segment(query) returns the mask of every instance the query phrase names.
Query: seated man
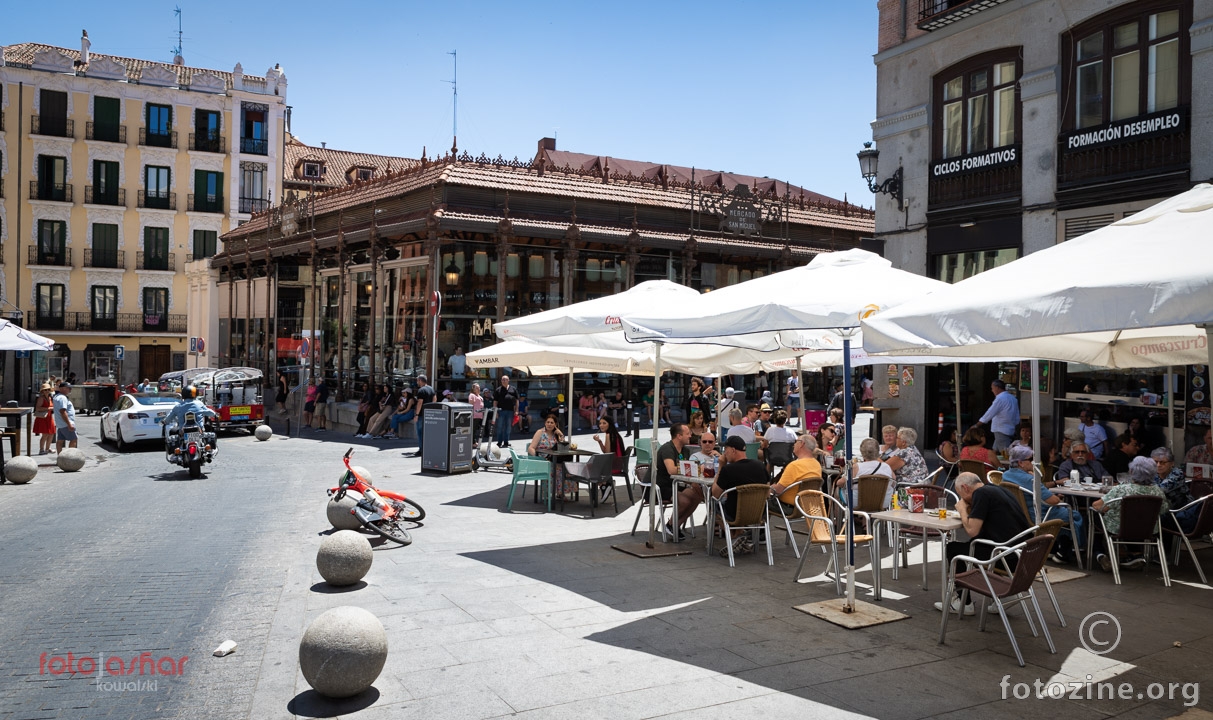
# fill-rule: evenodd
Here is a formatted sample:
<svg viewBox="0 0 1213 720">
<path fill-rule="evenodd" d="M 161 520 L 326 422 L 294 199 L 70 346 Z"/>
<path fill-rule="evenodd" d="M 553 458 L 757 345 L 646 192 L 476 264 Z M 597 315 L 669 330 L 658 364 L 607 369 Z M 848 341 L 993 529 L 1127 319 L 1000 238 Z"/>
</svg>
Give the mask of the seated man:
<svg viewBox="0 0 1213 720">
<path fill-rule="evenodd" d="M 747 458 L 745 443 L 740 437 L 732 436 L 725 443 L 724 458 L 726 463 L 718 474 L 711 490 L 713 497 L 719 498 L 725 491 L 744 485 L 755 484 L 769 484 L 770 480 L 765 467 L 761 462 Z M 743 534 L 729 539 L 734 545 L 734 553 L 753 553 L 753 546 Z M 724 500 L 723 511 L 730 523 L 736 515 L 736 493 L 732 493 Z M 724 547 L 721 552 L 722 556 L 728 556 L 728 548 Z"/>
<path fill-rule="evenodd" d="M 214 418 L 219 416 L 203 403 L 198 397 L 198 391 L 196 387 L 191 385 L 182 389 L 182 400 L 172 408 L 162 422 L 162 432 L 165 436 L 167 445 L 169 433 L 179 434 L 188 413 L 193 413 L 197 422 L 201 425 L 205 418 Z M 217 445 L 212 433 L 211 445 Z"/>
<path fill-rule="evenodd" d="M 741 437 L 744 442 L 748 443 L 757 442 L 757 434 L 750 426 L 744 423 L 745 417 L 739 409 L 733 409 L 730 414 L 731 425 L 727 434 L 726 439 L 736 436 Z"/>
<path fill-rule="evenodd" d="M 783 503 L 785 512 L 791 513 L 795 511 L 795 506 L 779 497 L 798 482 L 815 478 L 819 480 L 823 478 L 821 465 L 815 458 L 817 448 L 815 439 L 807 433 L 798 437 L 793 446 L 793 454 L 795 459 L 784 468 L 777 483 L 771 486 L 771 495 Z M 797 490 L 810 489 L 802 486 Z"/>
<path fill-rule="evenodd" d="M 1016 499 L 995 485 L 986 485 L 975 473 L 963 472 L 958 475 L 954 486 L 960 498 L 956 506 L 964 529 L 971 539 L 983 539 L 1002 544 L 1030 527 Z M 946 553 L 948 560 L 959 555 L 969 555 L 969 541 L 948 542 Z M 951 599 L 949 611 L 972 616 L 975 611 L 972 601 L 961 609 L 959 596 Z M 973 554 L 980 559 L 988 559 L 992 553 L 989 545 L 977 545 Z M 937 610 L 944 611 L 943 603 L 938 601 L 934 604 Z M 1008 557 L 1008 562 L 1014 569 L 1015 557 Z"/>
<path fill-rule="evenodd" d="M 1213 428 L 1206 431 L 1203 443 L 1194 446 L 1187 451 L 1185 458 L 1186 463 L 1207 464 L 1213 464 Z"/>
<path fill-rule="evenodd" d="M 1063 481 L 1068 479 L 1072 470 L 1078 470 L 1080 480 L 1090 477 L 1097 482 L 1107 473 L 1101 464 L 1091 456 L 1089 446 L 1084 442 L 1076 442 L 1071 444 L 1070 458 L 1061 463 L 1056 476 Z"/>
<path fill-rule="evenodd" d="M 1176 467 L 1173 453 L 1165 447 L 1159 447 L 1150 453 L 1150 458 L 1155 461 L 1157 468 L 1154 482 L 1164 493 L 1171 508 L 1178 511 L 1196 499 L 1191 497 L 1184 471 Z M 1178 512 L 1175 516 L 1184 532 L 1189 534 L 1194 529 L 1202 508 L 1199 504 Z M 1172 528 L 1164 517 L 1164 526 Z"/>
<path fill-rule="evenodd" d="M 1039 503 L 1048 506 L 1045 511 L 1043 520 L 1060 519 L 1065 523 L 1063 532 L 1068 533 L 1070 522 L 1072 518 L 1079 546 L 1083 544 L 1083 535 L 1082 514 L 1071 508 L 1055 507 L 1061 503 L 1060 498 L 1042 484 L 1040 498 L 1036 503 L 1031 501 L 1033 489 L 1033 465 L 1034 453 L 1032 448 L 1023 445 L 1010 448 L 1010 457 L 1011 467 L 1002 474 L 1003 483 L 1010 482 L 1020 487 L 1028 500 L 1028 510 L 1032 524 L 1038 523 L 1036 508 Z M 1073 543 L 1063 542 L 1059 539 L 1054 545 L 1053 558 L 1056 562 L 1070 563 L 1073 559 Z"/>
<path fill-rule="evenodd" d="M 1128 472 L 1129 464 L 1141 449 L 1136 437 L 1127 432 L 1122 434 L 1116 439 L 1113 449 L 1106 454 L 1103 464 L 1106 471 L 1113 476 Z"/>
<path fill-rule="evenodd" d="M 756 434 L 765 434 L 766 430 L 772 425 L 772 418 L 773 410 L 770 404 L 764 402 L 759 409 L 759 417 L 753 421 L 752 428 Z"/>
<path fill-rule="evenodd" d="M 713 433 L 709 432 L 705 432 L 700 435 L 700 450 L 690 456 L 691 461 L 701 466 L 710 466 L 717 469 L 721 463 L 721 455 L 716 446 L 716 439 Z M 699 486 L 695 486 L 695 490 L 699 490 Z"/>
<path fill-rule="evenodd" d="M 673 495 L 673 482 L 671 476 L 679 474 L 678 462 L 688 458 L 683 455 L 685 447 L 689 444 L 691 433 L 689 427 L 683 423 L 672 423 L 671 428 L 671 440 L 660 447 L 655 457 L 655 472 L 654 480 L 661 493 L 662 502 L 670 502 Z M 690 487 L 678 494 L 677 500 L 680 525 L 684 525 L 691 520 L 694 509 L 703 499 L 702 493 L 698 487 Z M 682 540 L 681 527 L 676 531 L 668 522 L 666 528 L 669 533 Z"/>
</svg>

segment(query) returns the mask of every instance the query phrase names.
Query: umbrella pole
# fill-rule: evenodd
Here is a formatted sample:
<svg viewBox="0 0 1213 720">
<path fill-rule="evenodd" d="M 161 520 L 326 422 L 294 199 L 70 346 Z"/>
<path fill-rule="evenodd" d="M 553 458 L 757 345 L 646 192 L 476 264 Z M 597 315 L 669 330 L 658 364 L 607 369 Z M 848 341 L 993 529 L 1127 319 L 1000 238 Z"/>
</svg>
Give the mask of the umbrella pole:
<svg viewBox="0 0 1213 720">
<path fill-rule="evenodd" d="M 963 429 L 961 419 L 961 395 L 960 372 L 960 363 L 954 363 L 954 386 L 955 408 L 955 426 L 963 436 Z M 947 439 L 951 438 L 941 438 L 941 441 Z"/>
<path fill-rule="evenodd" d="M 807 432 L 807 407 L 805 400 L 803 388 L 802 356 L 797 356 L 796 361 L 796 385 L 800 400 L 799 403 L 801 414 L 801 421 L 800 432 L 803 433 Z"/>
<path fill-rule="evenodd" d="M 1166 386 L 1164 392 L 1166 400 L 1164 407 L 1168 417 L 1168 431 L 1166 441 L 1166 446 L 1169 450 L 1173 447 L 1174 425 L 1175 386 L 1176 388 L 1175 376 L 1173 367 L 1168 367 L 1168 371 L 1165 380 Z"/>
<path fill-rule="evenodd" d="M 848 430 L 844 436 L 846 484 L 846 496 L 848 500 L 846 507 L 847 596 L 843 609 L 847 614 L 855 611 L 854 597 L 854 519 L 853 508 L 854 500 L 851 456 L 852 432 Z M 843 408 L 844 422 L 847 422 L 853 409 L 850 351 L 850 336 L 843 336 L 843 357 L 844 387 Z"/>
<path fill-rule="evenodd" d="M 574 410 L 574 395 L 573 391 L 574 385 L 574 368 L 570 367 L 569 370 L 567 402 L 568 408 L 568 435 L 571 440 L 575 425 L 575 419 L 573 414 Z"/>
<path fill-rule="evenodd" d="M 1033 448 L 1034 454 L 1043 469 L 1044 463 L 1041 457 L 1040 422 L 1041 413 L 1040 402 L 1039 360 L 1034 358 L 1030 362 L 1030 375 L 1029 379 L 1031 390 L 1032 408 L 1031 415 Z M 1033 473 L 1033 505 L 1037 510 L 1037 522 L 1043 521 L 1043 510 L 1040 506 L 1043 478 L 1040 474 Z M 1089 532 L 1093 528 L 1088 528 Z"/>
<path fill-rule="evenodd" d="M 661 343 L 655 343 L 654 396 L 652 407 L 652 435 L 650 451 L 649 492 L 649 533 L 646 547 L 650 549 L 655 548 L 656 505 L 657 501 L 656 464 L 658 460 L 658 437 L 661 403 L 660 380 L 662 372 L 661 365 Z"/>
</svg>

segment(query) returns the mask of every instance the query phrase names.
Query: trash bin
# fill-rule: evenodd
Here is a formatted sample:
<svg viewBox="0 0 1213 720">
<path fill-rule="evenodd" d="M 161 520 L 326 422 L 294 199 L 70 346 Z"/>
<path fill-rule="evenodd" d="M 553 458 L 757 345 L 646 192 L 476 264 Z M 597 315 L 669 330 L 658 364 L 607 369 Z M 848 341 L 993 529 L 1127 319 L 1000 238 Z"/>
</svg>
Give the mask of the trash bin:
<svg viewBox="0 0 1213 720">
<path fill-rule="evenodd" d="M 431 470 L 451 474 L 471 471 L 474 445 L 472 435 L 472 406 L 467 403 L 428 403 L 423 406 L 421 420 L 423 429 L 422 470 Z"/>
</svg>

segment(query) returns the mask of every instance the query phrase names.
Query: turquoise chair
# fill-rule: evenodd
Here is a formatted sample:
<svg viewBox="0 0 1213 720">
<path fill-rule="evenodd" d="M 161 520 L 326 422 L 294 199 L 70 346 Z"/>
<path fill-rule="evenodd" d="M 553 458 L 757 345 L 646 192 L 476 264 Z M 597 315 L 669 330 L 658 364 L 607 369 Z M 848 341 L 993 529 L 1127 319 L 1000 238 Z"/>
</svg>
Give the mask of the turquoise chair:
<svg viewBox="0 0 1213 720">
<path fill-rule="evenodd" d="M 510 452 L 512 460 L 513 474 L 509 497 L 507 503 L 507 511 L 512 511 L 512 504 L 517 486 L 521 483 L 525 495 L 525 485 L 530 482 L 535 482 L 537 488 L 542 487 L 546 493 L 548 511 L 552 511 L 552 470 L 551 465 L 546 459 L 527 455 L 520 455 L 511 448 Z"/>
<path fill-rule="evenodd" d="M 638 437 L 634 440 L 633 447 L 635 448 L 636 466 L 645 465 L 651 465 L 652 459 L 652 437 Z"/>
<path fill-rule="evenodd" d="M 761 443 L 758 442 L 746 443 L 746 458 L 754 460 L 759 460 L 759 452 L 761 448 Z"/>
</svg>

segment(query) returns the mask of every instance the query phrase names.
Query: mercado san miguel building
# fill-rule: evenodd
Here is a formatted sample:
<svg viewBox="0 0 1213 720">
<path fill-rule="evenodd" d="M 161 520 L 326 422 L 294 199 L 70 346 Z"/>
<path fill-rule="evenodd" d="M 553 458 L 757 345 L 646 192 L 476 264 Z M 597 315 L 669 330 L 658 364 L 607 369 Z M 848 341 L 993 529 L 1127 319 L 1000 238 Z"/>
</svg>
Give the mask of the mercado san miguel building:
<svg viewBox="0 0 1213 720">
<path fill-rule="evenodd" d="M 872 127 L 880 161 L 879 181 L 902 166 L 904 206 L 886 195 L 877 201 L 877 237 L 886 242 L 886 255 L 897 267 L 953 282 L 1105 226 L 1213 177 L 1213 2 L 1206 0 L 1148 0 L 1089 3 L 1034 0 L 883 0 L 879 1 L 878 112 Z M 1119 373 L 1060 363 L 1041 384 L 1049 401 L 1041 407 L 1052 435 L 1075 422 L 1080 408 L 1091 407 L 1119 431 L 1132 416 L 1165 427 L 1166 412 L 1125 400 L 1145 389 L 1160 397 L 1166 392 L 1164 370 Z M 897 422 L 928 430 L 924 446 L 933 448 L 940 415 L 954 422 L 952 368 L 924 369 L 916 388 L 882 400 Z M 1030 387 L 1016 364 L 971 364 L 961 373 L 962 428 L 972 423 L 990 403 L 989 382 L 996 377 L 1015 381 L 1015 387 Z M 1183 258 L 1153 258 L 1144 246 L 1140 256 L 1124 262 L 1183 262 Z M 1181 394 L 1192 369 L 1176 368 L 1180 386 L 1168 394 Z M 1192 427 L 1188 434 L 1203 435 L 1203 427 Z"/>
<path fill-rule="evenodd" d="M 356 183 L 287 202 L 225 234 L 210 267 L 217 276 L 216 328 L 218 363 L 268 367 L 296 363 L 303 340 L 339 390 L 348 394 L 352 382 L 407 379 L 438 362 L 430 378 L 441 389 L 449 377 L 446 360 L 458 347 L 467 352 L 495 343 L 495 322 L 617 292 L 649 279 L 668 279 L 707 291 L 808 262 L 816 253 L 862 246 L 872 250 L 873 212 L 770 179 L 557 151 L 554 139 L 544 138 L 532 162 L 461 155 L 415 161 Z M 437 291 L 441 304 L 437 328 L 431 320 Z"/>
</svg>

